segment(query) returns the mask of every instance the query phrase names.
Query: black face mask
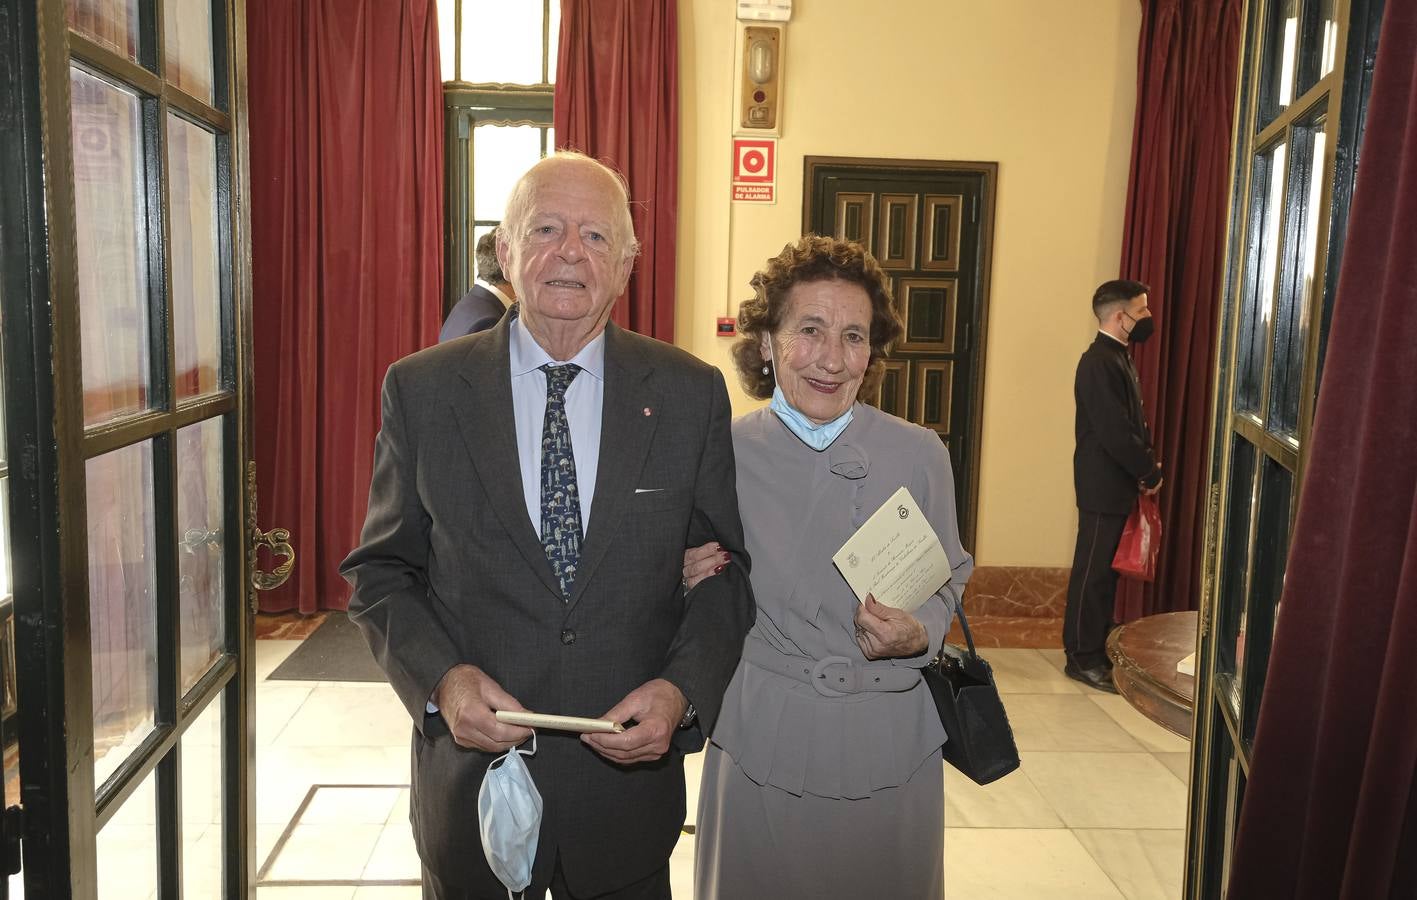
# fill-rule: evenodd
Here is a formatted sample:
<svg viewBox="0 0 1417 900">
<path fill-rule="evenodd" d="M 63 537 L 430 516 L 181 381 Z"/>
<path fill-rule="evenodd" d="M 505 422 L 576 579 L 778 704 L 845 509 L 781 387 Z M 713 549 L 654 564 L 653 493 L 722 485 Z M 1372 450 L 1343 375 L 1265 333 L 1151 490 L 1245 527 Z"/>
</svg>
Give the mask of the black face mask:
<svg viewBox="0 0 1417 900">
<path fill-rule="evenodd" d="M 1129 318 L 1133 318 L 1134 324 L 1132 329 L 1128 335 L 1129 342 L 1134 343 L 1143 343 L 1149 339 L 1154 333 L 1155 327 L 1153 319 L 1149 316 L 1137 319 L 1132 317 L 1124 312 L 1123 314 Z"/>
</svg>

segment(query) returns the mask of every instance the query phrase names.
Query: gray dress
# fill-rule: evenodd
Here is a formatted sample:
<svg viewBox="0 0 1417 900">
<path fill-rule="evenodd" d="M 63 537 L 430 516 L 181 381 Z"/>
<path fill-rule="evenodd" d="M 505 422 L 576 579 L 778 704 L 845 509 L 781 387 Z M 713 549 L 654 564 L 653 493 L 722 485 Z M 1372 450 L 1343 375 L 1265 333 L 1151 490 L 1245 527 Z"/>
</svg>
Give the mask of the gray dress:
<svg viewBox="0 0 1417 900">
<path fill-rule="evenodd" d="M 854 665 L 915 669 L 923 666 L 943 642 L 974 561 L 960 544 L 949 455 L 935 433 L 858 403 L 851 423 L 833 445 L 820 453 L 804 445 L 766 407 L 733 421 L 738 493 L 758 612 L 706 753 L 696 831 L 695 896 L 700 900 L 755 898 L 940 898 L 943 894 L 943 731 L 926 685 L 904 672 L 890 673 L 905 689 L 831 696 L 752 659 L 818 661 L 843 656 Z M 940 538 L 954 568 L 951 581 L 915 613 L 928 630 L 930 649 L 917 658 L 868 662 L 855 642 L 853 620 L 858 602 L 830 559 L 843 542 L 901 486 L 907 486 Z"/>
</svg>

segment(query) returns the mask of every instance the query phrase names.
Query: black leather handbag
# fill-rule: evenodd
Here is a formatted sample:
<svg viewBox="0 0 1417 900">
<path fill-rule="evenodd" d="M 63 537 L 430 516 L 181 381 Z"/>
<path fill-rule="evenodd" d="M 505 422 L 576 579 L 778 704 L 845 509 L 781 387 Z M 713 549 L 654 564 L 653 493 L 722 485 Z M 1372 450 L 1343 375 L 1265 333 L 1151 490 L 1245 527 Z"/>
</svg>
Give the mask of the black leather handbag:
<svg viewBox="0 0 1417 900">
<path fill-rule="evenodd" d="M 944 759 L 977 784 L 986 785 L 1014 771 L 1020 764 L 1014 737 L 989 664 L 977 654 L 971 631 L 961 605 L 958 616 L 967 644 L 967 650 L 945 643 L 940 652 L 923 670 L 923 676 L 932 693 L 948 739 L 943 748 Z"/>
</svg>

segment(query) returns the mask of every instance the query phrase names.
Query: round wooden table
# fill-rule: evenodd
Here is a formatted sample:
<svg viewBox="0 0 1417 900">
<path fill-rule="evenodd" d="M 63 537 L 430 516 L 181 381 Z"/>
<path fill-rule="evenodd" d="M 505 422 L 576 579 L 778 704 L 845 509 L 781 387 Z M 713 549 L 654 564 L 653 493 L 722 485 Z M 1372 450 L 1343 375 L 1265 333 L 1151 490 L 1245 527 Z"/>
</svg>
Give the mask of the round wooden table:
<svg viewBox="0 0 1417 900">
<path fill-rule="evenodd" d="M 1113 664 L 1113 680 L 1120 694 L 1148 718 L 1178 735 L 1189 739 L 1191 735 L 1195 690 L 1194 676 L 1179 673 L 1175 667 L 1180 660 L 1196 651 L 1198 612 L 1187 611 L 1150 615 L 1118 627 L 1108 637 L 1106 650 Z"/>
</svg>

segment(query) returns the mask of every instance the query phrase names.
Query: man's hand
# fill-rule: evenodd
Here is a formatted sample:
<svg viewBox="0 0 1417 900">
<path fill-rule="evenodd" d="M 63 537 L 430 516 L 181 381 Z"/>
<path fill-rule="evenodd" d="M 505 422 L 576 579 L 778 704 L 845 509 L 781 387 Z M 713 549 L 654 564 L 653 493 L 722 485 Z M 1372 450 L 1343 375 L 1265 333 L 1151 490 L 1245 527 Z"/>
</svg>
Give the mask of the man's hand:
<svg viewBox="0 0 1417 900">
<path fill-rule="evenodd" d="M 1164 478 L 1161 478 L 1153 487 L 1149 488 L 1140 485 L 1140 493 L 1147 496 L 1153 496 L 1157 494 L 1164 483 Z"/>
<path fill-rule="evenodd" d="M 667 752 L 672 736 L 686 712 L 688 703 L 680 689 L 666 679 L 653 679 L 634 690 L 601 717 L 616 722 L 623 723 L 633 719 L 637 724 L 620 734 L 584 734 L 581 739 L 605 759 L 620 765 L 630 765 L 657 760 Z"/>
<path fill-rule="evenodd" d="M 685 550 L 682 572 L 685 589 L 692 589 L 703 580 L 720 572 L 731 560 L 731 556 L 717 543 L 710 543 Z"/>
<path fill-rule="evenodd" d="M 854 618 L 856 642 L 868 660 L 917 656 L 927 649 L 929 642 L 928 633 L 923 624 L 910 613 L 881 604 L 870 593 L 859 607 Z"/>
<path fill-rule="evenodd" d="M 464 664 L 453 667 L 446 673 L 434 692 L 434 702 L 458 745 L 493 753 L 503 753 L 520 744 L 532 735 L 532 729 L 500 723 L 494 717 L 494 710 L 523 710 L 523 706 L 477 666 Z"/>
</svg>

